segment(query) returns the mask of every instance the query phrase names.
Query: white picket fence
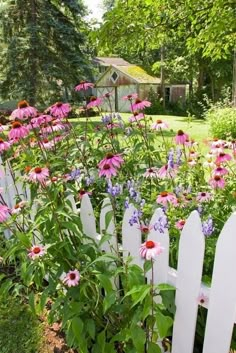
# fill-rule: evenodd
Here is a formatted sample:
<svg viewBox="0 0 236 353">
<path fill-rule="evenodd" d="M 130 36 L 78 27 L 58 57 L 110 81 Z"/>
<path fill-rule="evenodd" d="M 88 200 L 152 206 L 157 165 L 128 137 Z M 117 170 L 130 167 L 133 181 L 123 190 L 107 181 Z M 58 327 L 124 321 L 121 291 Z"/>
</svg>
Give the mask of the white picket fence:
<svg viewBox="0 0 236 353">
<path fill-rule="evenodd" d="M 205 238 L 202 232 L 201 220 L 197 211 L 193 211 L 189 217 L 180 236 L 177 271 L 169 266 L 169 236 L 167 228 L 163 234 L 152 229 L 147 238 L 159 242 L 166 249 L 156 260 L 154 264 L 154 284 L 167 283 L 176 287 L 176 295 L 175 299 L 176 311 L 174 322 L 171 353 L 192 353 L 193 351 L 197 316 L 199 303 L 198 298 L 201 293 L 210 299 L 202 305 L 208 309 L 204 343 L 203 353 L 229 353 L 232 333 L 236 317 L 236 282 L 233 272 L 236 267 L 236 213 L 233 213 L 225 225 L 218 239 L 215 256 L 212 283 L 210 288 L 201 283 L 205 244 Z M 112 248 L 117 248 L 115 230 L 114 218 L 112 218 L 106 228 L 106 213 L 113 211 L 109 198 L 105 199 L 101 208 L 99 232 L 97 230 L 96 218 L 88 195 L 83 195 L 79 211 L 76 206 L 73 195 L 69 196 L 74 212 L 80 213 L 84 233 L 97 241 L 101 239 L 104 233 L 110 234 L 110 239 L 102 244 L 102 250 L 110 252 Z M 120 246 L 125 256 L 132 255 L 134 263 L 142 267 L 143 261 L 138 253 L 142 241 L 141 232 L 137 224 L 130 226 L 129 221 L 135 209 L 131 204 L 124 214 L 122 228 L 122 242 Z M 16 189 L 13 182 L 11 172 L 6 165 L 4 177 L 0 177 L 0 187 L 4 188 L 3 195 L 11 208 L 18 192 L 27 199 L 30 193 L 24 190 L 19 181 Z M 154 224 L 157 219 L 162 215 L 162 209 L 157 209 L 153 215 L 150 224 Z"/>
</svg>

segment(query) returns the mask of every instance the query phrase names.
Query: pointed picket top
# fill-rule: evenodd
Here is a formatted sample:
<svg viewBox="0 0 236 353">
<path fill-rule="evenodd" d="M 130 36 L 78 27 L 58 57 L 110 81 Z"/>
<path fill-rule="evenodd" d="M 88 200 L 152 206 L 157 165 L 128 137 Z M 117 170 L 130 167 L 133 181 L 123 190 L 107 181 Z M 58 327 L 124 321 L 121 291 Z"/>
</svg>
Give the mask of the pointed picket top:
<svg viewBox="0 0 236 353">
<path fill-rule="evenodd" d="M 236 213 L 233 213 L 224 226 L 218 239 L 216 248 L 211 288 L 208 309 L 208 313 L 205 334 L 203 353 L 211 353 L 213 352 L 228 353 L 230 349 L 231 338 L 234 325 L 236 310 L 236 283 L 233 272 L 236 266 Z"/>
<path fill-rule="evenodd" d="M 117 246 L 115 230 L 115 226 L 113 210 L 110 199 L 108 197 L 103 200 L 100 216 L 100 228 L 101 240 L 103 235 L 103 234 L 108 235 L 110 235 L 110 239 L 106 241 L 102 244 L 102 250 L 107 251 L 105 252 L 110 252 L 115 249 L 116 250 L 117 250 Z"/>
<path fill-rule="evenodd" d="M 143 264 L 143 261 L 139 253 L 139 251 L 141 244 L 141 231 L 138 227 L 140 226 L 139 222 L 134 224 L 131 226 L 129 222 L 129 221 L 133 215 L 134 211 L 138 211 L 137 210 L 132 204 L 129 204 L 129 206 L 126 210 L 124 216 L 122 226 L 122 245 L 124 257 L 126 257 L 130 255 L 133 259 L 132 263 L 139 265 L 141 268 Z"/>
<path fill-rule="evenodd" d="M 198 298 L 200 290 L 204 256 L 205 240 L 202 230 L 201 220 L 197 211 L 193 211 L 187 220 L 180 237 L 178 257 L 177 277 L 176 284 L 176 311 L 173 330 L 172 353 L 189 353 L 193 351 L 196 323 L 198 308 Z"/>
<path fill-rule="evenodd" d="M 96 229 L 96 221 L 93 209 L 89 196 L 86 194 L 82 196 L 81 203 L 80 214 L 82 226 L 83 228 L 83 232 L 88 236 L 92 238 L 97 241 L 98 240 L 97 237 L 98 235 Z"/>
<path fill-rule="evenodd" d="M 165 228 L 163 233 L 162 234 L 159 230 L 155 230 L 153 226 L 154 226 L 157 221 L 162 217 L 163 217 L 164 213 L 162 209 L 158 208 L 159 209 L 156 209 L 151 219 L 150 224 L 153 228 L 150 231 L 148 235 L 148 240 L 152 240 L 160 243 L 163 248 L 164 246 L 164 250 L 162 254 L 161 254 L 155 259 L 154 264 L 154 283 L 157 284 L 163 283 L 167 283 L 168 274 L 169 268 L 169 235 L 168 230 L 169 229 Z M 150 281 L 151 271 L 149 271 L 147 275 L 148 281 Z"/>
<path fill-rule="evenodd" d="M 74 213 L 78 213 L 79 211 L 76 205 L 75 198 L 73 194 L 70 194 L 66 197 L 67 201 L 68 199 L 70 203 L 73 211 Z"/>
</svg>

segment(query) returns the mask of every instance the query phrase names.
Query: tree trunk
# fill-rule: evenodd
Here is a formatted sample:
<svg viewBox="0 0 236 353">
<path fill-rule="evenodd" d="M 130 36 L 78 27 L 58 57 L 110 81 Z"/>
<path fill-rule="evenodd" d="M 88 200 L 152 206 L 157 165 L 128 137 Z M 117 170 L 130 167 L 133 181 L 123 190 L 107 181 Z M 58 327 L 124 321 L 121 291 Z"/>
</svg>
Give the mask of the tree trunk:
<svg viewBox="0 0 236 353">
<path fill-rule="evenodd" d="M 232 92 L 232 103 L 235 108 L 236 106 L 236 48 L 234 49 L 234 53 L 233 70 L 233 75 Z"/>
<path fill-rule="evenodd" d="M 163 100 L 162 105 L 163 103 L 163 108 L 165 108 L 165 78 L 164 61 L 164 47 L 162 44 L 161 51 L 161 73 L 160 71 L 161 78 L 160 76 L 161 82 L 161 96 Z"/>
<path fill-rule="evenodd" d="M 199 65 L 199 69 L 197 81 L 198 83 L 197 92 L 200 93 L 202 91 L 204 83 L 204 68 L 202 64 L 200 63 Z"/>
<path fill-rule="evenodd" d="M 31 105 L 35 105 L 36 101 L 37 85 L 37 17 L 36 0 L 30 0 L 30 11 L 31 19 L 30 17 L 31 27 L 30 52 L 29 71 L 29 83 L 30 85 L 29 90 L 29 95 L 28 100 Z"/>
</svg>

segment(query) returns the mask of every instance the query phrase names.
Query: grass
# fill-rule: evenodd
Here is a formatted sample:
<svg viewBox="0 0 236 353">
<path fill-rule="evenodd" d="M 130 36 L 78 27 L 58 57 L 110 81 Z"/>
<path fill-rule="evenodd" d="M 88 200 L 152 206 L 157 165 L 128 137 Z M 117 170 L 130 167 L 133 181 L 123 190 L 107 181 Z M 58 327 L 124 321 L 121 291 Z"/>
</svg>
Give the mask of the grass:
<svg viewBox="0 0 236 353">
<path fill-rule="evenodd" d="M 0 353 L 41 353 L 42 351 L 43 343 L 42 339 L 43 335 L 43 326 L 38 320 L 32 313 L 29 308 L 26 304 L 22 304 L 19 299 L 14 299 L 9 296 L 7 300 L 6 298 L 0 297 Z"/>
<path fill-rule="evenodd" d="M 170 116 L 152 115 L 153 122 L 158 119 L 161 119 L 169 123 L 170 130 L 165 131 L 165 135 L 171 137 L 175 137 L 176 133 L 180 129 L 189 134 L 191 138 L 195 139 L 200 142 L 205 139 L 209 138 L 209 125 L 205 120 L 188 117 L 174 116 Z M 99 124 L 101 121 L 101 117 L 97 116 L 95 117 L 90 117 L 89 119 L 94 126 Z M 85 118 L 70 119 L 75 124 L 79 123 L 81 124 L 85 124 Z M 122 113 L 121 116 L 126 123 L 131 114 L 127 113 Z"/>
</svg>

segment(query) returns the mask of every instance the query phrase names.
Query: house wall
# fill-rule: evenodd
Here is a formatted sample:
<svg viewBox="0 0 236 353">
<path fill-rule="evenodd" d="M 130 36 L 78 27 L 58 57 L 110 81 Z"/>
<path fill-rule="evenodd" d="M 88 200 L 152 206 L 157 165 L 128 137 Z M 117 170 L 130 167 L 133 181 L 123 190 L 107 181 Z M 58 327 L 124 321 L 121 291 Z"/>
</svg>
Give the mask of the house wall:
<svg viewBox="0 0 236 353">
<path fill-rule="evenodd" d="M 186 101 L 186 85 L 173 85 L 171 87 L 170 96 L 170 100 L 173 104 L 174 103 L 179 101 L 184 102 Z"/>
<path fill-rule="evenodd" d="M 111 67 L 109 71 L 99 80 L 99 86 L 104 86 L 102 87 L 109 86 L 115 86 L 124 85 L 135 84 L 136 82 L 136 81 L 131 79 L 121 72 L 112 67 Z M 113 78 L 111 77 L 114 72 L 118 75 L 117 79 L 115 80 L 111 79 Z"/>
</svg>

